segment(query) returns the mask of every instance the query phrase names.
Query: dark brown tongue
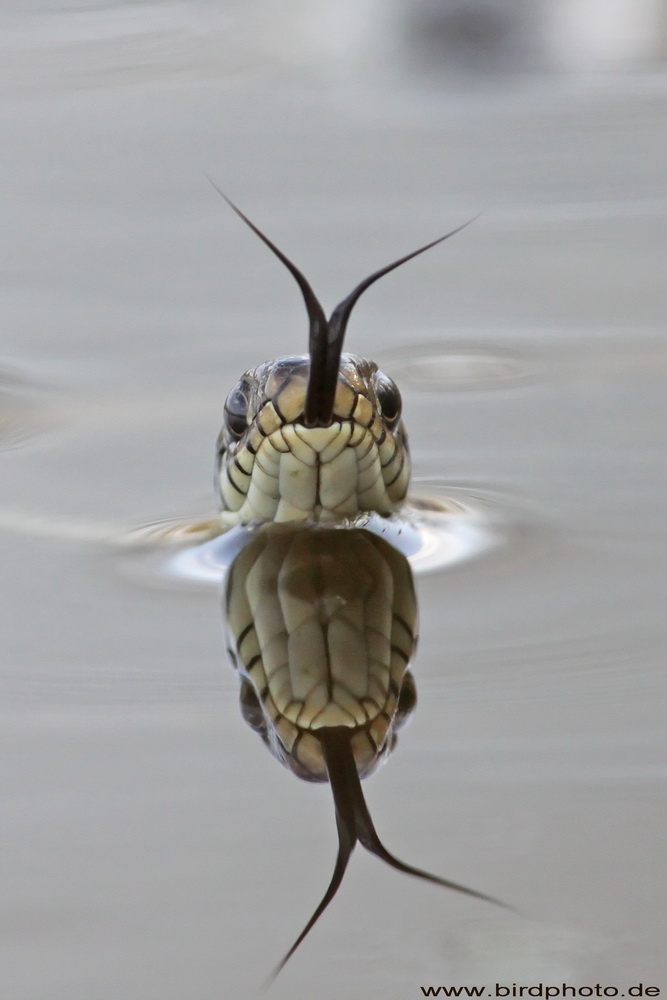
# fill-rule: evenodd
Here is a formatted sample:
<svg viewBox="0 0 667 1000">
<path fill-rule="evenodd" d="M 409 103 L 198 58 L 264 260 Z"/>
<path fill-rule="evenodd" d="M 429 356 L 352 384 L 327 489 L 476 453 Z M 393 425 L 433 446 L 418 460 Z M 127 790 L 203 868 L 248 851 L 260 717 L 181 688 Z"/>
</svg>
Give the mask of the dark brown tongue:
<svg viewBox="0 0 667 1000">
<path fill-rule="evenodd" d="M 478 899 L 509 909 L 507 905 L 487 895 L 406 864 L 390 853 L 381 842 L 374 827 L 363 793 L 350 742 L 352 730 L 347 727 L 333 727 L 319 731 L 319 737 L 323 750 L 333 794 L 339 843 L 338 853 L 332 878 L 321 901 L 306 925 L 293 944 L 266 981 L 266 987 L 273 981 L 297 949 L 334 897 L 340 886 L 352 852 L 357 842 L 361 843 L 365 848 L 397 870 Z"/>
<path fill-rule="evenodd" d="M 341 302 L 336 307 L 329 318 L 327 331 L 318 337 L 314 336 L 312 324 L 309 346 L 311 364 L 305 411 L 305 423 L 309 426 L 326 426 L 331 423 L 340 365 L 340 360 L 348 321 L 354 306 L 365 290 L 381 277 L 415 257 L 459 232 L 475 220 L 470 220 L 445 235 L 406 255 L 375 272 L 363 281 Z"/>
<path fill-rule="evenodd" d="M 406 262 L 461 231 L 475 219 L 470 220 L 445 235 L 406 255 L 375 272 L 363 281 L 341 302 L 337 305 L 328 322 L 320 304 L 305 276 L 286 256 L 228 197 L 208 176 L 212 186 L 233 210 L 271 250 L 293 275 L 302 293 L 309 318 L 309 345 L 310 369 L 303 420 L 307 426 L 329 426 L 332 420 L 342 349 L 347 325 L 352 309 L 365 290 L 381 277 Z"/>
</svg>

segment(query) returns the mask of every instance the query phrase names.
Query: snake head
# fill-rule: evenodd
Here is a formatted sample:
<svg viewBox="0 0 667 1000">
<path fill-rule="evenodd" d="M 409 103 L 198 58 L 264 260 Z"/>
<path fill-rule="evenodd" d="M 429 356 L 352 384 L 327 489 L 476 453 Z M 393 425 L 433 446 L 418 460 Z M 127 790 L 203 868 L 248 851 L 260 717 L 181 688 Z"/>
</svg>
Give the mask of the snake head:
<svg viewBox="0 0 667 1000">
<path fill-rule="evenodd" d="M 371 362 L 341 351 L 351 312 L 362 293 L 382 276 L 458 232 L 464 225 L 371 274 L 337 305 L 328 319 L 306 278 L 285 254 L 211 182 L 228 204 L 290 271 L 301 291 L 309 318 L 308 355 L 267 362 L 245 373 L 227 397 L 217 449 L 216 480 L 223 522 L 231 525 L 260 520 L 341 522 L 370 511 L 386 516 L 396 511 L 405 499 L 409 482 L 410 466 L 406 435 L 401 419 L 401 396 L 394 382 Z"/>
<path fill-rule="evenodd" d="M 331 522 L 352 518 L 371 510 L 387 516 L 399 508 L 407 493 L 410 470 L 407 436 L 401 420 L 401 396 L 394 382 L 371 362 L 351 354 L 342 354 L 337 363 L 335 387 L 328 424 L 307 425 L 306 412 L 313 363 L 308 356 L 287 358 L 265 363 L 245 373 L 226 399 L 224 424 L 218 441 L 217 484 L 225 519 L 234 523 L 247 523 L 254 520 L 287 521 L 309 520 Z"/>
</svg>

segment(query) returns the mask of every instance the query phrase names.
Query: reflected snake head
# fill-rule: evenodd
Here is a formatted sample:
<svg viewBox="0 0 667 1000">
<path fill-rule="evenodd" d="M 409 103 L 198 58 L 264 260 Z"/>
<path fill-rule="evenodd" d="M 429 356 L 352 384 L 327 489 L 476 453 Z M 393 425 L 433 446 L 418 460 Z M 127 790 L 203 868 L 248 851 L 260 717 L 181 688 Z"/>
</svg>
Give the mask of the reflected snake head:
<svg viewBox="0 0 667 1000">
<path fill-rule="evenodd" d="M 415 648 L 417 609 L 412 575 L 406 558 L 381 538 L 365 530 L 288 524 L 262 526 L 236 557 L 227 577 L 226 616 L 230 650 L 241 679 L 241 711 L 247 723 L 258 732 L 276 758 L 294 773 L 308 781 L 328 781 L 329 775 L 321 736 L 327 729 L 344 727 L 360 776 L 371 774 L 393 749 L 397 733 L 416 706 L 416 691 L 409 665 Z"/>
</svg>

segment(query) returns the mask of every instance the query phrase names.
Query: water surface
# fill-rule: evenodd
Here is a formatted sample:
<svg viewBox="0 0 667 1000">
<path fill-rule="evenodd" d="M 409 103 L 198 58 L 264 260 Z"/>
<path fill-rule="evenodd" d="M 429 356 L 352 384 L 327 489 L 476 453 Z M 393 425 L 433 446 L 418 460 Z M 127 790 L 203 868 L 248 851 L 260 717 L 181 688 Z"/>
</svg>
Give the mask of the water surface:
<svg viewBox="0 0 667 1000">
<path fill-rule="evenodd" d="M 11 1000 L 177 1000 L 248 995 L 293 939 L 329 876 L 335 832 L 328 789 L 301 784 L 268 757 L 238 716 L 236 681 L 225 660 L 216 589 L 132 572 L 118 543 L 132 527 L 160 519 L 212 516 L 211 468 L 224 397 L 240 372 L 265 358 L 305 350 L 306 328 L 298 293 L 276 263 L 215 197 L 202 174 L 211 173 L 301 266 L 326 304 L 337 302 L 365 273 L 486 208 L 476 225 L 378 285 L 356 310 L 347 346 L 380 362 L 401 385 L 417 478 L 453 496 L 460 490 L 506 528 L 503 544 L 418 581 L 422 634 L 415 668 L 421 703 L 395 754 L 365 790 L 387 846 L 418 864 L 510 901 L 526 915 L 522 920 L 398 876 L 358 856 L 339 897 L 272 990 L 275 996 L 394 998 L 417 995 L 419 984 L 497 981 L 664 985 L 665 428 L 667 421 L 664 255 L 667 228 L 665 80 L 516 82 L 485 88 L 361 76 L 352 84 L 309 73 L 297 59 L 225 58 L 225 49 L 186 47 L 181 6 L 117 4 L 22 13 L 4 4 L 5 35 L 2 192 L 5 240 L 3 349 L 0 357 L 2 728 L 5 737 L 3 914 L 8 953 L 2 964 Z M 194 4 L 203 25 L 212 8 Z"/>
</svg>

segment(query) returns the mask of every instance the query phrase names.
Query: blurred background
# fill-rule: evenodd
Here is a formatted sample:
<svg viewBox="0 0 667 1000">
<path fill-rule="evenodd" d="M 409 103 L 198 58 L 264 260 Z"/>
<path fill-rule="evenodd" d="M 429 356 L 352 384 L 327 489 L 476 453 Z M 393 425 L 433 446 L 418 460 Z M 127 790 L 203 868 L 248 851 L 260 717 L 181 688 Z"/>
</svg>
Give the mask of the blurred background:
<svg viewBox="0 0 667 1000">
<path fill-rule="evenodd" d="M 277 77 L 288 72 L 304 81 L 308 74 L 331 81 L 370 80 L 387 75 L 404 84 L 411 79 L 466 70 L 483 76 L 494 71 L 581 72 L 658 69 L 666 54 L 667 17 L 664 0 L 412 0 L 246 0 L 192 0 L 188 3 L 175 0 L 116 1 L 86 0 L 71 4 L 29 0 L 22 5 L 2 0 L 2 82 L 8 92 L 51 86 L 101 85 L 109 74 L 118 74 L 118 80 L 162 78 L 170 74 L 225 77 L 247 74 Z"/>
<path fill-rule="evenodd" d="M 667 113 L 666 0 L 115 0 L 0 0 L 0 208 L 2 219 L 0 390 L 0 659 L 2 754 L 2 995 L 11 1000 L 189 1000 L 250 995 L 300 930 L 329 878 L 336 843 L 329 789 L 302 784 L 277 765 L 239 718 L 237 682 L 225 659 L 218 590 L 187 573 L 168 575 L 162 546 L 131 547 L 132 529 L 165 518 L 187 525 L 215 513 L 210 471 L 225 396 L 241 372 L 264 359 L 305 350 L 307 325 L 292 279 L 211 190 L 207 173 L 303 268 L 324 304 L 332 307 L 367 273 L 479 213 L 473 226 L 374 286 L 355 310 L 347 347 L 379 362 L 401 385 L 418 491 L 447 498 L 489 543 L 473 547 L 452 567 L 418 577 L 422 640 L 414 669 L 421 703 L 394 756 L 365 789 L 381 836 L 400 857 L 513 903 L 521 918 L 402 878 L 365 857 L 355 857 L 339 897 L 273 988 L 271 996 L 394 1000 L 421 995 L 420 985 L 504 983 L 667 987 L 664 947 L 665 620 Z"/>
</svg>

